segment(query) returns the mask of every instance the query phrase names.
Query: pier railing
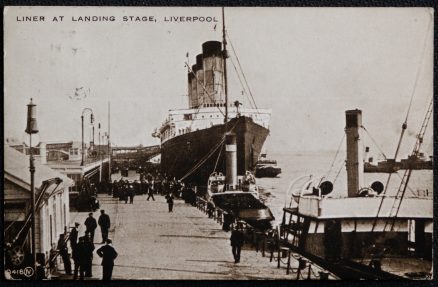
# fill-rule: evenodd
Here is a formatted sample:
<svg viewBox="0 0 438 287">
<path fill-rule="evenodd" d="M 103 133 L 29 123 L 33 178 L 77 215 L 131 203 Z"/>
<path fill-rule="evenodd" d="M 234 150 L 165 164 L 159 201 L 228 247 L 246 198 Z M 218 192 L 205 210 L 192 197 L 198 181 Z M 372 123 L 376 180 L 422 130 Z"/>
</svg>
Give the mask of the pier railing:
<svg viewBox="0 0 438 287">
<path fill-rule="evenodd" d="M 238 221 L 243 225 L 245 236 L 245 241 L 250 243 L 256 252 L 260 252 L 264 258 L 268 253 L 270 262 L 277 262 L 277 268 L 286 267 L 286 274 L 296 274 L 296 280 L 305 279 L 316 279 L 325 280 L 329 279 L 329 273 L 312 262 L 292 252 L 291 248 L 284 241 L 278 228 L 270 229 L 263 231 L 257 230 L 245 222 Z M 225 221 L 224 216 L 228 213 L 222 209 L 215 206 L 202 197 L 196 197 L 196 207 L 218 223 L 222 225 Z M 295 267 L 291 266 L 291 259 L 293 259 L 299 264 Z"/>
</svg>

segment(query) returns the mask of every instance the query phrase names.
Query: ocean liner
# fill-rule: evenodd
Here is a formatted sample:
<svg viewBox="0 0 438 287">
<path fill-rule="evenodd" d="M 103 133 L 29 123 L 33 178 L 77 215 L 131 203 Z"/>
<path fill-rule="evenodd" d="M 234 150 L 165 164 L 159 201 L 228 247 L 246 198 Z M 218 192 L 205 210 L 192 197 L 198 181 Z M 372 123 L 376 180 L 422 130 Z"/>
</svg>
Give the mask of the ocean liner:
<svg viewBox="0 0 438 287">
<path fill-rule="evenodd" d="M 269 109 L 247 108 L 237 101 L 232 102 L 228 101 L 227 72 L 227 44 L 225 36 L 225 26 L 223 22 L 223 41 L 207 41 L 202 44 L 202 53 L 196 56 L 196 63 L 191 66 L 187 63 L 188 75 L 188 108 L 170 110 L 168 115 L 163 124 L 152 135 L 161 139 L 161 171 L 172 178 L 201 186 L 205 186 L 211 173 L 215 171 L 224 173 L 225 165 L 225 133 L 232 132 L 236 134 L 237 148 L 237 175 L 244 175 L 246 171 L 253 170 L 269 131 L 269 124 L 271 112 Z"/>
</svg>

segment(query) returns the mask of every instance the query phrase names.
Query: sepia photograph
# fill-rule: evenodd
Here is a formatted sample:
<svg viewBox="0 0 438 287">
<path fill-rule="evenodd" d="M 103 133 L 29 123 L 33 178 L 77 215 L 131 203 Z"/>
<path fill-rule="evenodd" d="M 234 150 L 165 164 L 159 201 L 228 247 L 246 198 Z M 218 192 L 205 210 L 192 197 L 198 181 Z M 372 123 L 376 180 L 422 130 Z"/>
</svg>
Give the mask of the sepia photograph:
<svg viewBox="0 0 438 287">
<path fill-rule="evenodd" d="M 3 11 L 4 53 L 4 80 L 3 277 L 8 280 L 429 280 L 433 278 L 433 97 L 434 9 L 425 7 L 376 8 L 316 7 L 117 7 L 5 6 Z"/>
</svg>

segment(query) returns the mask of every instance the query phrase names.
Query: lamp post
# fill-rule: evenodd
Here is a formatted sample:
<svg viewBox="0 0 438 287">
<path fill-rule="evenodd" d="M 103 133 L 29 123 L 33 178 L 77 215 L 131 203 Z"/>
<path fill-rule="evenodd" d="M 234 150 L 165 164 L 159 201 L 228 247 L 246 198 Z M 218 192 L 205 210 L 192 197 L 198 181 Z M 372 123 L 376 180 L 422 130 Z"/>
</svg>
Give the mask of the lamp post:
<svg viewBox="0 0 438 287">
<path fill-rule="evenodd" d="M 36 279 L 36 257 L 35 228 L 36 224 L 35 219 L 35 201 L 34 180 L 35 168 L 34 163 L 34 159 L 32 151 L 32 134 L 38 133 L 38 129 L 36 115 L 36 105 L 32 101 L 31 97 L 30 102 L 27 106 L 28 107 L 27 120 L 27 126 L 25 131 L 29 136 L 29 154 L 30 168 L 29 166 L 31 184 L 30 188 L 31 194 L 31 212 L 32 210 L 31 219 L 32 224 L 31 241 L 31 250 L 33 259 L 32 261 L 34 273 L 34 279 Z"/>
<path fill-rule="evenodd" d="M 88 111 L 91 113 L 90 120 L 91 124 L 93 124 L 94 119 L 93 112 L 91 108 L 84 108 L 82 111 L 81 119 L 82 135 L 82 155 L 81 166 L 85 165 L 84 164 L 85 150 L 84 133 L 84 113 Z M 94 134 L 94 131 L 93 132 Z"/>
<path fill-rule="evenodd" d="M 101 148 L 100 131 L 101 125 L 102 124 L 98 123 L 98 149 L 97 149 L 99 160 L 100 167 L 99 174 L 99 182 L 103 181 L 102 180 L 102 167 L 101 152 Z M 94 131 L 93 134 L 94 136 Z"/>
</svg>

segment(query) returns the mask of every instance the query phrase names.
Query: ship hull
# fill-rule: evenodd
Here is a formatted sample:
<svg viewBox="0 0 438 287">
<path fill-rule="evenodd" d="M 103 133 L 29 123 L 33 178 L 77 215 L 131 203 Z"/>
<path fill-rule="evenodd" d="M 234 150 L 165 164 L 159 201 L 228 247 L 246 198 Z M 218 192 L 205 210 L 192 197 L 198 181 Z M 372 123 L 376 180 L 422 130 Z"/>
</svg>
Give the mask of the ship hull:
<svg viewBox="0 0 438 287">
<path fill-rule="evenodd" d="M 225 158 L 223 146 L 218 146 L 227 130 L 236 133 L 237 149 L 237 169 L 238 175 L 244 175 L 246 170 L 253 170 L 265 141 L 269 133 L 268 129 L 253 122 L 251 118 L 242 116 L 240 117 L 231 119 L 227 124 L 216 125 L 209 128 L 195 131 L 185 134 L 177 136 L 163 143 L 161 147 L 161 171 L 172 178 L 181 179 L 185 182 L 200 186 L 206 186 L 208 178 L 213 171 L 221 172 L 225 173 Z"/>
</svg>

